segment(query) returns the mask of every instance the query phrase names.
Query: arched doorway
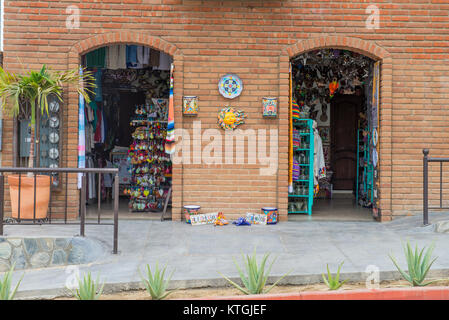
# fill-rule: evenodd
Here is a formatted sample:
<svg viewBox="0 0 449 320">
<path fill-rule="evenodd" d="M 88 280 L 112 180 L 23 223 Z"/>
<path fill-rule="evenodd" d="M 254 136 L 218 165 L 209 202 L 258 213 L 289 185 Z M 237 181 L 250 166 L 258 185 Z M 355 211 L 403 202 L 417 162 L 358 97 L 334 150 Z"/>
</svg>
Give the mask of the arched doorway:
<svg viewBox="0 0 449 320">
<path fill-rule="evenodd" d="M 391 189 L 391 159 L 388 155 L 391 150 L 391 73 L 392 61 L 389 53 L 385 50 L 374 43 L 354 38 L 340 36 L 336 37 L 327 37 L 313 38 L 300 41 L 288 47 L 284 50 L 285 55 L 281 57 L 280 62 L 281 73 L 287 74 L 290 66 L 290 60 L 307 52 L 326 48 L 329 49 L 346 50 L 357 54 L 361 54 L 373 60 L 377 63 L 378 70 L 382 69 L 378 76 L 379 81 L 378 96 L 378 119 L 379 123 L 378 132 L 378 142 L 377 149 L 378 155 L 386 154 L 385 159 L 379 156 L 378 160 L 377 183 L 377 207 L 374 212 L 380 221 L 387 221 L 391 219 L 391 203 L 390 199 Z M 284 87 L 288 87 L 288 77 L 281 77 L 280 81 L 280 85 Z M 288 110 L 289 101 L 287 96 L 284 101 L 281 97 L 281 104 Z M 286 197 L 288 193 L 283 188 L 279 188 L 280 196 Z M 284 147 L 286 154 L 290 148 Z M 288 132 L 290 140 L 291 132 Z M 288 170 L 291 172 L 291 165 Z M 278 178 L 285 179 L 285 176 Z M 379 95 L 382 91 L 382 97 Z"/>
<path fill-rule="evenodd" d="M 88 185 L 86 197 L 88 204 L 97 204 L 97 206 L 88 206 L 87 214 L 97 214 L 98 207 L 109 209 L 115 197 L 119 197 L 120 211 L 121 216 L 129 213 L 133 216 L 147 212 L 159 213 L 163 211 L 171 193 L 172 181 L 172 164 L 170 156 L 165 152 L 168 118 L 168 110 L 170 95 L 170 82 L 173 58 L 164 52 L 147 46 L 131 44 L 114 44 L 97 48 L 82 55 L 81 60 L 82 67 L 94 76 L 96 87 L 91 89 L 90 94 L 91 101 L 87 103 L 83 102 L 80 112 L 85 111 L 85 123 L 80 125 L 80 147 L 84 142 L 85 160 L 78 165 L 90 168 L 119 167 L 119 195 L 113 193 L 113 175 L 104 174 L 101 178 L 95 174 L 87 174 Z M 154 218 L 160 218 L 157 213 Z M 152 217 L 149 213 L 145 217 Z"/>
</svg>

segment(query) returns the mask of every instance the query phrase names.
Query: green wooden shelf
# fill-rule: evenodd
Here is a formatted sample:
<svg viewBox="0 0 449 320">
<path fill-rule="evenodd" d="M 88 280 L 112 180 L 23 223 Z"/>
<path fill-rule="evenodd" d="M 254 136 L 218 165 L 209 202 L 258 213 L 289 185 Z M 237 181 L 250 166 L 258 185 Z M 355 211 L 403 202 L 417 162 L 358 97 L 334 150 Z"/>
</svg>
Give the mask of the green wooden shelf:
<svg viewBox="0 0 449 320">
<path fill-rule="evenodd" d="M 308 179 L 301 179 L 292 181 L 298 183 L 298 182 L 302 183 L 307 189 L 307 195 L 288 194 L 288 198 L 290 203 L 301 201 L 305 202 L 307 205 L 307 210 L 299 211 L 288 211 L 288 213 L 301 213 L 310 215 L 312 214 L 313 198 L 313 189 L 314 185 L 313 172 L 314 150 L 314 137 L 313 120 L 309 119 L 301 119 L 293 123 L 294 129 L 305 129 L 309 132 L 303 133 L 297 133 L 300 137 L 302 146 L 292 149 L 295 151 L 303 151 L 307 159 L 308 156 L 308 163 L 299 164 L 300 167 L 304 167 L 300 171 L 306 171 Z M 309 148 L 304 148 L 305 143 L 309 144 Z M 294 137 L 289 137 L 292 139 Z"/>
</svg>

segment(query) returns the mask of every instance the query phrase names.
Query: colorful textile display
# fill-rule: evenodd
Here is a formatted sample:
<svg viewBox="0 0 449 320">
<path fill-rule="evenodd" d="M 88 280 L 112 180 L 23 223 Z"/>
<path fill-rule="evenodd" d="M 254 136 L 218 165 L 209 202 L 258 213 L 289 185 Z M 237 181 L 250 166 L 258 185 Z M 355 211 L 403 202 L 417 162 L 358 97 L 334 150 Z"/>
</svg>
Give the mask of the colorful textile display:
<svg viewBox="0 0 449 320">
<path fill-rule="evenodd" d="M 170 71 L 170 85 L 169 104 L 168 121 L 167 132 L 167 136 L 165 146 L 165 152 L 169 154 L 173 154 L 175 150 L 175 146 L 174 123 L 174 103 L 173 92 L 174 80 L 173 76 L 174 66 L 175 65 L 171 64 Z"/>
<path fill-rule="evenodd" d="M 298 148 L 301 146 L 301 136 L 299 132 L 299 130 L 295 129 L 293 129 L 293 147 Z"/>
<path fill-rule="evenodd" d="M 218 123 L 222 129 L 227 130 L 232 129 L 232 130 L 236 128 L 237 126 L 245 123 L 244 119 L 247 117 L 245 113 L 232 107 L 228 107 L 221 110 L 218 115 Z"/>
<path fill-rule="evenodd" d="M 294 159 L 293 164 L 292 175 L 293 181 L 295 181 L 299 179 L 300 172 L 300 168 L 299 163 L 295 160 L 297 159 Z"/>
<path fill-rule="evenodd" d="M 78 142 L 78 168 L 85 168 L 85 164 L 86 160 L 85 155 L 85 117 L 84 102 L 84 98 L 82 94 L 79 94 L 79 124 L 78 133 L 79 137 Z M 82 189 L 82 173 L 78 173 L 78 189 Z M 79 72 L 82 77 L 83 74 L 83 70 L 80 66 Z"/>
<path fill-rule="evenodd" d="M 292 136 L 293 130 L 293 120 L 292 105 L 293 101 L 292 88 L 292 66 L 290 62 L 289 67 L 289 136 Z M 293 143 L 292 139 L 290 139 L 289 144 L 289 150 L 288 148 L 289 153 L 288 182 L 288 192 L 291 193 L 293 192 Z"/>
<path fill-rule="evenodd" d="M 300 107 L 297 102 L 293 99 L 292 104 L 292 116 L 293 120 L 299 120 L 301 118 L 300 115 Z"/>
</svg>

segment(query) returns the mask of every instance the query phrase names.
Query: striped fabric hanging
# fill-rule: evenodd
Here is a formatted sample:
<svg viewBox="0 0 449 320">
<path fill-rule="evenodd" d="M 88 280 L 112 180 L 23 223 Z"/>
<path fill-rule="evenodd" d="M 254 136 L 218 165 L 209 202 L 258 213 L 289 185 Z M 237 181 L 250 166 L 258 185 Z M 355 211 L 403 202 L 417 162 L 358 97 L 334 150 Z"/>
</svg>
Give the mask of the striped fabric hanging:
<svg viewBox="0 0 449 320">
<path fill-rule="evenodd" d="M 85 153 L 85 112 L 84 107 L 85 109 L 85 103 L 83 95 L 80 92 L 79 97 L 79 124 L 78 133 L 79 137 L 78 146 L 78 168 L 85 168 L 85 160 L 86 162 Z M 78 189 L 81 189 L 82 185 L 82 173 L 78 173 Z M 83 74 L 83 70 L 80 66 L 79 72 L 82 77 Z"/>
<path fill-rule="evenodd" d="M 175 146 L 174 123 L 174 110 L 173 91 L 174 81 L 173 76 L 174 66 L 175 65 L 171 64 L 170 71 L 170 86 L 169 107 L 167 131 L 167 133 L 165 147 L 165 152 L 168 154 L 173 154 L 175 150 Z"/>
<path fill-rule="evenodd" d="M 288 185 L 288 192 L 291 193 L 293 192 L 293 138 L 292 140 L 293 132 L 293 124 L 292 103 L 292 67 L 290 62 L 289 69 L 289 138 L 290 136 L 289 143 L 289 165 L 288 180 L 289 178 Z"/>
</svg>

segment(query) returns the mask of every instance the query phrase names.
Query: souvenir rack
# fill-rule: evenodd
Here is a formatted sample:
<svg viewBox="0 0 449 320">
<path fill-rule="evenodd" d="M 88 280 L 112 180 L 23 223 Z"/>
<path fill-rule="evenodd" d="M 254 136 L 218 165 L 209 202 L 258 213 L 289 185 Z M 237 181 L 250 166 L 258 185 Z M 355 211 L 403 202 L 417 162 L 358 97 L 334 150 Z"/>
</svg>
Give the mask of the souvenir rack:
<svg viewBox="0 0 449 320">
<path fill-rule="evenodd" d="M 293 192 L 288 195 L 289 199 L 288 210 L 289 214 L 301 213 L 311 215 L 312 211 L 314 191 L 314 138 L 313 119 L 300 119 L 293 122 L 293 132 L 297 139 L 293 147 L 293 155 L 299 169 L 299 175 L 293 175 Z"/>
<path fill-rule="evenodd" d="M 373 174 L 374 170 L 372 161 L 371 160 L 370 143 L 371 145 L 371 137 L 369 128 L 364 129 L 358 129 L 357 134 L 357 161 L 356 184 L 356 203 L 359 204 L 359 198 L 364 197 L 373 204 Z"/>
</svg>

